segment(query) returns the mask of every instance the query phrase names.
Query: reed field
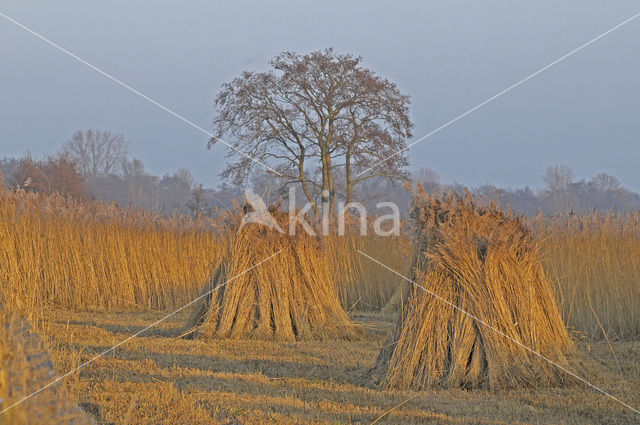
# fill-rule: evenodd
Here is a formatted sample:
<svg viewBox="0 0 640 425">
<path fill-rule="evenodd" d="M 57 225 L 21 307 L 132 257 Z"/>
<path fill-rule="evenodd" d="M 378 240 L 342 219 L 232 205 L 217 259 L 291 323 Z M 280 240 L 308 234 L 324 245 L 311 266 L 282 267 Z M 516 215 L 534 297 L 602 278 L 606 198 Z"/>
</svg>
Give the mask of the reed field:
<svg viewBox="0 0 640 425">
<path fill-rule="evenodd" d="M 0 197 L 0 368 L 0 399 L 6 399 L 6 372 L 25 376 L 23 394 L 38 388 L 29 379 L 28 355 L 9 331 L 16 319 L 12 311 L 28 317 L 42 336 L 60 375 L 72 370 L 202 294 L 277 248 L 287 250 L 286 257 L 261 273 L 248 274 L 227 289 L 232 302 L 214 298 L 170 318 L 65 378 L 63 390 L 100 424 L 211 423 L 231 424 L 472 423 L 635 423 L 635 413 L 585 387 L 510 386 L 502 392 L 480 386 L 472 391 L 462 388 L 431 389 L 424 385 L 372 385 L 373 368 L 401 316 L 384 308 L 404 280 L 358 253 L 363 252 L 410 278 L 413 274 L 415 231 L 409 223 L 401 236 L 332 235 L 315 241 L 305 237 L 294 242 L 274 238 L 250 242 L 261 235 L 234 232 L 226 214 L 217 219 L 163 216 L 92 201 L 77 201 L 56 196 L 4 191 Z M 550 291 L 543 303 L 555 302 L 581 361 L 580 374 L 635 406 L 640 403 L 640 249 L 640 214 L 593 214 L 522 218 L 532 237 L 523 250 L 537 260 L 508 259 L 516 267 L 543 268 Z M 291 284 L 286 304 L 298 308 L 296 322 L 286 323 L 287 337 L 250 339 L 258 328 L 263 331 L 281 315 L 259 295 L 273 290 L 272 280 Z M 359 332 L 333 338 L 297 338 L 304 326 L 318 316 L 319 333 L 329 333 L 332 314 L 340 318 L 342 328 L 357 328 Z M 185 324 L 201 325 L 207 317 L 213 338 L 185 338 Z M 1 425 L 19 424 L 25 409 L 0 418 Z M 320 313 L 308 308 L 316 297 L 322 297 Z M 500 240 L 511 238 L 507 225 L 501 226 Z M 453 282 L 445 272 L 439 272 L 444 285 Z M 519 335 L 515 320 L 508 334 Z M 516 293 L 513 306 L 524 305 Z M 250 306 L 262 303 L 263 311 Z M 228 329 L 220 331 L 223 320 Z"/>
<path fill-rule="evenodd" d="M 626 214 L 606 213 L 596 213 L 588 215 L 571 215 L 549 218 L 538 217 L 529 221 L 540 239 L 541 251 L 546 272 L 555 286 L 565 319 L 570 328 L 585 333 L 589 338 L 619 340 L 640 339 L 640 212 Z"/>
<path fill-rule="evenodd" d="M 119 208 L 99 202 L 81 202 L 57 196 L 46 196 L 22 192 L 14 193 L 4 192 L 0 198 L 0 279 L 8 302 L 20 307 L 55 306 L 72 309 L 138 310 L 143 309 L 162 309 L 180 306 L 194 298 L 209 274 L 221 246 L 220 240 L 210 223 L 182 217 L 168 218 L 154 214 Z"/>
<path fill-rule="evenodd" d="M 213 271 L 228 239 L 223 225 L 208 219 L 197 220 L 187 217 L 169 217 L 127 209 L 100 202 L 75 201 L 56 196 L 5 192 L 0 198 L 0 277 L 5 295 L 18 307 L 53 306 L 82 310 L 158 310 L 181 306 L 196 297 Z M 640 214 L 589 214 L 528 218 L 527 223 L 538 239 L 544 268 L 553 286 L 564 317 L 570 327 L 593 338 L 636 339 L 640 337 Z M 329 236 L 323 243 L 331 264 L 332 276 L 344 310 L 374 310 L 382 308 L 402 281 L 400 277 L 373 264 L 356 251 L 361 250 L 408 277 L 413 251 L 411 237 L 405 236 L 382 237 L 372 233 L 368 235 Z"/>
<path fill-rule="evenodd" d="M 332 264 L 333 278 L 337 284 L 337 288 L 343 308 L 349 311 L 377 311 L 384 307 L 399 286 L 404 284 L 404 280 L 393 272 L 379 267 L 372 267 L 371 261 L 358 252 L 359 250 L 382 261 L 391 268 L 404 275 L 409 276 L 410 263 L 413 253 L 412 240 L 405 235 L 397 236 L 378 236 L 372 232 L 365 236 L 351 233 L 341 237 L 329 237 L 326 242 L 328 255 Z"/>
</svg>

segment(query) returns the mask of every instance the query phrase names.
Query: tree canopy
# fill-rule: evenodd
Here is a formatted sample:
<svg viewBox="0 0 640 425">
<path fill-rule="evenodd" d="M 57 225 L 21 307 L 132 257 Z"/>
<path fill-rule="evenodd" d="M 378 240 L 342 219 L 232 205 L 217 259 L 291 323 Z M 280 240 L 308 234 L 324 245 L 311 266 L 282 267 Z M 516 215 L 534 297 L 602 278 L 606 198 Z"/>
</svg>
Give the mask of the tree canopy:
<svg viewBox="0 0 640 425">
<path fill-rule="evenodd" d="M 394 180 L 406 178 L 407 157 L 402 154 L 392 155 L 405 147 L 413 126 L 409 114 L 410 99 L 396 85 L 363 66 L 361 58 L 348 54 L 337 54 L 331 48 L 302 55 L 290 52 L 281 53 L 270 62 L 271 69 L 264 72 L 246 71 L 223 86 L 215 101 L 214 134 L 209 146 L 222 139 L 233 147 L 227 154 L 232 159 L 221 175 L 237 183 L 244 182 L 263 163 L 273 168 L 266 172 L 277 175 L 283 185 L 298 184 L 317 213 L 319 197 L 333 211 L 337 195 L 347 202 L 352 201 L 355 185 L 374 177 L 382 177 Z M 373 171 L 362 175 L 356 174 L 381 161 L 385 161 Z"/>
</svg>

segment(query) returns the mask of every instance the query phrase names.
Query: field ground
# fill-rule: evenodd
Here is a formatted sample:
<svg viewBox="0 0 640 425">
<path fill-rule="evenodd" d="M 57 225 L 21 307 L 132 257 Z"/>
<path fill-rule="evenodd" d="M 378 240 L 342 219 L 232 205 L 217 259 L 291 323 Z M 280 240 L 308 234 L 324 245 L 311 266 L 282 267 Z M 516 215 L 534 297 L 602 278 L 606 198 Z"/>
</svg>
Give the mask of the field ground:
<svg viewBox="0 0 640 425">
<path fill-rule="evenodd" d="M 371 387 L 366 378 L 366 372 L 373 364 L 387 333 L 393 325 L 393 317 L 376 314 L 358 314 L 353 317 L 367 329 L 364 338 L 356 342 L 304 342 L 287 344 L 241 340 L 198 341 L 177 338 L 189 312 L 183 312 L 162 323 L 154 330 L 130 341 L 67 378 L 66 385 L 82 406 L 104 424 L 269 424 L 369 424 L 388 412 L 377 424 L 498 424 L 531 423 L 601 424 L 638 423 L 639 417 L 616 402 L 584 386 L 546 389 L 523 389 L 499 393 L 484 391 L 443 390 L 424 392 L 381 391 Z M 63 374 L 162 317 L 164 313 L 78 313 L 55 311 L 47 313 L 42 326 L 59 371 Z M 613 343 L 612 348 L 605 342 L 592 345 L 580 343 L 585 378 L 635 407 L 640 406 L 640 342 Z"/>
</svg>

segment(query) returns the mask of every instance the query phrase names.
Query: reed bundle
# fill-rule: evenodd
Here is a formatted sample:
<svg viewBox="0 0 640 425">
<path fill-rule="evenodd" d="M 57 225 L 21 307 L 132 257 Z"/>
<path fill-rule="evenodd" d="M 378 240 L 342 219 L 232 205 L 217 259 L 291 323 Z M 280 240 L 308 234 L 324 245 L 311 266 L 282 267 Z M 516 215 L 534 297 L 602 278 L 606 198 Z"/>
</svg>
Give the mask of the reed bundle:
<svg viewBox="0 0 640 425">
<path fill-rule="evenodd" d="M 299 229 L 294 237 L 257 224 L 250 224 L 241 228 L 237 234 L 231 238 L 225 255 L 203 290 L 201 299 L 195 308 L 185 328 L 191 337 L 253 338 L 286 341 L 313 339 L 353 339 L 358 337 L 360 330 L 349 318 L 341 306 L 332 277 L 330 260 L 318 237 L 312 236 Z M 282 213 L 272 212 L 282 229 L 288 229 L 287 217 Z"/>
<path fill-rule="evenodd" d="M 419 188 L 416 192 L 411 213 L 417 229 L 416 256 L 413 265 L 413 286 L 394 331 L 379 355 L 372 375 L 382 387 L 420 390 L 428 387 L 499 388 L 554 385 L 563 381 L 563 377 L 556 367 L 531 352 L 528 348 L 559 364 L 565 364 L 567 355 L 572 351 L 572 343 L 559 312 L 550 284 L 545 276 L 534 239 L 519 217 L 504 212 L 494 205 L 481 206 L 472 195 L 461 197 L 454 194 L 432 197 Z"/>
</svg>

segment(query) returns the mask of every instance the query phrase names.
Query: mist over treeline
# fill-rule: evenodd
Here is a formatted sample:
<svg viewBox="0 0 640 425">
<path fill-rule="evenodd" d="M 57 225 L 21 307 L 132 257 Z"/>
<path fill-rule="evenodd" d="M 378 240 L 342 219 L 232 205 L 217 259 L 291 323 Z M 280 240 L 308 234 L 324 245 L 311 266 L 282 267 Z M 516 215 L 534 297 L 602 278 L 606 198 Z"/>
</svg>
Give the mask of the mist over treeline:
<svg viewBox="0 0 640 425">
<path fill-rule="evenodd" d="M 415 172 L 410 173 L 410 181 L 414 187 L 419 183 L 428 193 L 442 193 L 455 192 L 461 195 L 468 191 L 487 201 L 495 202 L 505 209 L 511 208 L 526 215 L 535 215 L 541 213 L 545 215 L 554 215 L 571 212 L 576 214 L 597 211 L 610 211 L 625 212 L 640 209 L 640 195 L 624 187 L 618 179 L 606 173 L 600 173 L 587 180 L 575 178 L 572 170 L 567 165 L 552 165 L 543 170 L 544 187 L 532 189 L 529 185 L 522 188 L 503 188 L 488 184 L 470 187 L 455 183 L 443 183 L 437 173 L 427 168 L 422 168 Z M 368 209 L 374 207 L 376 202 L 387 201 L 396 202 L 401 208 L 410 205 L 411 191 L 403 185 L 379 179 L 370 179 L 358 193 L 358 199 L 365 199 Z"/>
<path fill-rule="evenodd" d="M 195 179 L 189 170 L 184 167 L 158 177 L 147 171 L 142 160 L 130 157 L 128 144 L 123 135 L 109 131 L 87 130 L 76 132 L 57 152 L 42 158 L 34 158 L 30 153 L 18 158 L 5 157 L 0 162 L 2 184 L 9 189 L 46 193 L 55 193 L 81 199 L 95 199 L 110 203 L 116 202 L 118 206 L 152 211 L 166 215 L 179 214 L 215 216 L 218 211 L 233 207 L 235 203 L 242 203 L 245 190 L 250 189 L 269 202 L 281 202 L 286 209 L 289 205 L 290 190 L 294 189 L 298 208 L 306 201 L 295 182 L 287 181 L 265 172 L 254 174 L 241 186 L 223 182 L 216 187 L 206 187 Z M 363 202 L 370 214 L 377 214 L 376 204 L 380 202 L 393 202 L 406 214 L 412 193 L 405 183 L 419 184 L 429 193 L 453 192 L 462 193 L 467 190 L 486 200 L 494 201 L 506 208 L 512 208 L 527 215 L 539 214 L 552 215 L 567 212 L 576 213 L 613 210 L 623 212 L 640 208 L 640 196 L 626 188 L 612 175 L 600 173 L 587 180 L 577 180 L 570 168 L 564 165 L 553 165 L 543 171 L 544 188 L 502 188 L 486 184 L 470 188 L 456 183 L 444 183 L 435 172 L 425 167 L 407 174 L 407 180 L 401 181 L 375 176 L 363 182 L 353 195 L 353 201 Z M 346 201 L 340 190 L 343 183 L 339 174 L 336 179 L 338 209 Z M 314 194 L 320 200 L 321 193 Z"/>
</svg>

